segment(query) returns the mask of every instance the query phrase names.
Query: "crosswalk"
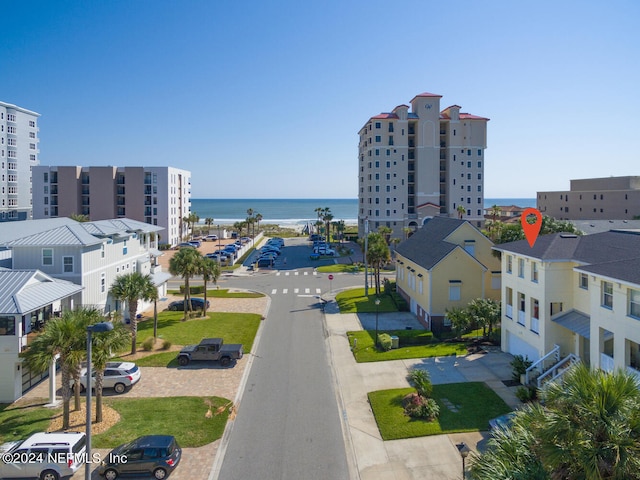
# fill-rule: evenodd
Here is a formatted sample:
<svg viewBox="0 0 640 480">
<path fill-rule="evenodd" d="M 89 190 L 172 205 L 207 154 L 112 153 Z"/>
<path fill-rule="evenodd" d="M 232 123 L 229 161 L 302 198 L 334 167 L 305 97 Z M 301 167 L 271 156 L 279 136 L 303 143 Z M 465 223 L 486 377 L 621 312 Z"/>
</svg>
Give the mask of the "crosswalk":
<svg viewBox="0 0 640 480">
<path fill-rule="evenodd" d="M 291 272 L 289 271 L 276 271 L 276 276 L 284 275 L 285 276 L 289 276 L 291 275 L 296 276 L 300 275 L 300 272 L 296 271 Z M 305 276 L 309 275 L 309 271 L 305 271 L 301 273 Z M 313 270 L 312 275 L 317 276 L 317 272 Z"/>
<path fill-rule="evenodd" d="M 313 290 L 315 294 L 321 294 L 322 290 L 319 288 L 311 289 L 313 288 L 293 288 L 291 291 L 294 294 L 304 294 L 308 295 L 312 293 L 312 289 Z M 290 291 L 290 289 L 286 288 L 282 288 L 284 289 L 281 289 L 281 294 L 288 294 Z M 271 295 L 275 295 L 279 293 L 279 289 L 273 289 L 272 288 Z"/>
</svg>

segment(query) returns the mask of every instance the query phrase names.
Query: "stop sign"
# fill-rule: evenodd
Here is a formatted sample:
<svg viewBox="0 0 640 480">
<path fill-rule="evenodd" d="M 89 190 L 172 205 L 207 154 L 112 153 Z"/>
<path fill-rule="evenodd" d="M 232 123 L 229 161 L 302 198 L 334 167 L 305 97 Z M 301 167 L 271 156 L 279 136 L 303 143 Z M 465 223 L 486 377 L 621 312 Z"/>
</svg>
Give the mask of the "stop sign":
<svg viewBox="0 0 640 480">
<path fill-rule="evenodd" d="M 329 274 L 331 275 L 328 275 L 328 279 L 331 280 L 333 280 L 334 276 L 333 278 L 333 275 Z"/>
</svg>

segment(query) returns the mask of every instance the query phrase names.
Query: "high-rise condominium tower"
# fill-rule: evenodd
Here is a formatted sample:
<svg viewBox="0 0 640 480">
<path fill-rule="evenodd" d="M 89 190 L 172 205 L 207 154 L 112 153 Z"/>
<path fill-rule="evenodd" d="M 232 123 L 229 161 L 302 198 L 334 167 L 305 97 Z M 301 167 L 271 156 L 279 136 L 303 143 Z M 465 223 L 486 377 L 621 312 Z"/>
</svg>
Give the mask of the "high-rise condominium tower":
<svg viewBox="0 0 640 480">
<path fill-rule="evenodd" d="M 438 215 L 462 218 L 480 226 L 483 220 L 484 188 L 484 151 L 487 147 L 486 134 L 488 118 L 460 112 L 460 106 L 453 105 L 440 111 L 441 94 L 423 93 L 413 98 L 410 105 L 399 105 L 390 112 L 371 117 L 360 130 L 358 171 L 359 191 L 359 235 L 364 235 L 366 221 L 371 232 L 385 225 L 393 230 L 393 236 L 402 237 L 406 228 L 416 229 L 428 219 Z"/>
</svg>

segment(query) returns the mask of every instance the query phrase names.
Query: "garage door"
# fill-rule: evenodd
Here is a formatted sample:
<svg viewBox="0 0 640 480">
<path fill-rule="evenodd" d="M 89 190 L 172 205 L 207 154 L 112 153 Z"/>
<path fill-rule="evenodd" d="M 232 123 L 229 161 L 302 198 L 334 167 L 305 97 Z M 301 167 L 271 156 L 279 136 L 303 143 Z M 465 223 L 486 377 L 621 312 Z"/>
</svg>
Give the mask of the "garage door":
<svg viewBox="0 0 640 480">
<path fill-rule="evenodd" d="M 508 352 L 514 355 L 521 355 L 524 357 L 528 357 L 528 359 L 534 362 L 539 359 L 539 354 L 537 349 L 520 338 L 508 331 L 507 338 L 507 344 Z"/>
</svg>

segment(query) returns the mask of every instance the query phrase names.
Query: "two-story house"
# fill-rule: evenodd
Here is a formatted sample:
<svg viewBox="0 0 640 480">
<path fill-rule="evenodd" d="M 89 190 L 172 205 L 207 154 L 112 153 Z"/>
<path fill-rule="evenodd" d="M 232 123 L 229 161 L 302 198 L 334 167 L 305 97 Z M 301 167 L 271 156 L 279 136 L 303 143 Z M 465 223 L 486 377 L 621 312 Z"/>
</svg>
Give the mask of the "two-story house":
<svg viewBox="0 0 640 480">
<path fill-rule="evenodd" d="M 21 397 L 24 392 L 42 379 L 43 375 L 34 376 L 23 367 L 19 355 L 27 345 L 29 336 L 37 333 L 48 320 L 58 315 L 63 308 L 72 308 L 74 303 L 79 303 L 82 287 L 73 283 L 56 279 L 37 270 L 12 270 L 0 268 L 0 403 L 10 403 Z"/>
<path fill-rule="evenodd" d="M 160 298 L 166 294 L 166 282 L 170 277 L 169 273 L 162 272 L 155 259 L 162 253 L 157 250 L 157 232 L 163 228 L 130 219 L 117 219 L 91 222 L 80 222 L 68 223 L 34 233 L 29 223 L 40 221 L 18 222 L 12 224 L 14 239 L 3 244 L 11 250 L 12 269 L 37 269 L 52 277 L 69 281 L 84 287 L 80 299 L 80 304 L 93 306 L 105 312 L 120 310 L 126 312 L 126 308 L 121 308 L 109 292 L 113 280 L 118 276 L 138 271 L 144 274 L 151 274 Z M 146 309 L 149 305 L 140 301 L 139 310 Z M 21 227 L 29 232 L 25 237 L 20 234 Z"/>
<path fill-rule="evenodd" d="M 566 360 L 579 359 L 588 365 L 609 371 L 615 368 L 625 368 L 635 374 L 635 368 L 640 366 L 640 232 L 636 230 L 613 230 L 608 232 L 582 236 L 561 233 L 539 237 L 532 248 L 525 240 L 494 246 L 502 255 L 502 349 L 508 353 L 523 355 L 535 362 L 531 373 L 551 378 L 562 371 L 557 366 Z"/>
<path fill-rule="evenodd" d="M 397 260 L 396 282 L 398 291 L 408 302 L 411 310 L 425 327 L 436 333 L 449 330 L 451 325 L 446 316 L 446 310 L 455 307 L 465 308 L 475 298 L 485 298 L 500 299 L 500 261 L 492 253 L 493 243 L 468 221 L 445 217 L 434 217 L 396 248 Z"/>
</svg>

